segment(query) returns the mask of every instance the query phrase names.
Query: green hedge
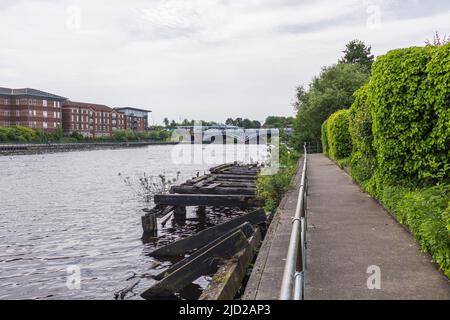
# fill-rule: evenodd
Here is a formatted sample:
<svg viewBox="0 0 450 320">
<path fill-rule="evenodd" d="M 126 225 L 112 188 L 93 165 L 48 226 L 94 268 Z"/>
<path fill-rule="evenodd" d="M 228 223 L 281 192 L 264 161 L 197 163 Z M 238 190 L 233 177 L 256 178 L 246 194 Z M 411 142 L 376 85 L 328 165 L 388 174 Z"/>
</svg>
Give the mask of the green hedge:
<svg viewBox="0 0 450 320">
<path fill-rule="evenodd" d="M 372 179 L 377 164 L 375 151 L 373 147 L 372 118 L 370 110 L 367 104 L 368 85 L 367 84 L 354 93 L 355 101 L 350 109 L 349 122 L 349 132 L 352 143 L 352 151 L 350 161 L 351 173 L 355 180 L 362 185 L 364 189 L 371 191 L 373 190 Z"/>
<path fill-rule="evenodd" d="M 330 157 L 335 160 L 343 159 L 349 157 L 351 153 L 352 149 L 351 141 L 349 133 L 349 119 L 350 112 L 347 108 L 336 112 L 329 117 L 327 121 L 326 128 L 328 148 L 327 149 Z"/>
<path fill-rule="evenodd" d="M 391 51 L 384 56 L 378 58 L 373 67 L 373 74 L 369 84 L 367 104 L 371 111 L 373 122 L 373 144 L 377 155 L 378 165 L 376 172 L 377 183 L 396 183 L 400 180 L 415 186 L 429 186 L 449 180 L 450 172 L 449 158 L 450 154 L 450 134 L 449 111 L 450 87 L 449 83 L 450 69 L 450 45 L 439 47 L 410 48 Z"/>
<path fill-rule="evenodd" d="M 323 154 L 328 155 L 328 151 L 329 147 L 327 135 L 327 125 L 328 121 L 326 121 L 322 124 L 321 133 L 321 140 L 322 142 Z"/>
</svg>

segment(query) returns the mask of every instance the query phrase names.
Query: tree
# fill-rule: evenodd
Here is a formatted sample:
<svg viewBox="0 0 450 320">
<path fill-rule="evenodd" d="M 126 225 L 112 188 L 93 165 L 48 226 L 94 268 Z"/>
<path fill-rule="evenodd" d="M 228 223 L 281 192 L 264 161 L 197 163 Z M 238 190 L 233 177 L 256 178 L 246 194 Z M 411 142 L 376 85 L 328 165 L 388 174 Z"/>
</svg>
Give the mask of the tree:
<svg viewBox="0 0 450 320">
<path fill-rule="evenodd" d="M 230 125 L 231 126 L 235 125 L 235 123 L 233 119 L 232 118 L 228 118 L 225 123 L 226 125 Z"/>
<path fill-rule="evenodd" d="M 257 120 L 253 120 L 252 123 L 251 128 L 256 129 L 262 128 L 261 127 L 261 122 Z"/>
<path fill-rule="evenodd" d="M 174 129 L 175 128 L 177 127 L 177 124 L 173 119 L 170 124 L 170 128 Z"/>
<path fill-rule="evenodd" d="M 324 68 L 319 76 L 315 77 L 307 90 L 302 87 L 298 88 L 297 99 L 295 104 L 298 111 L 293 125 L 294 131 L 294 140 L 298 148 L 302 146 L 304 142 L 313 141 L 319 141 L 321 138 L 321 127 L 323 122 L 332 114 L 340 109 L 345 109 L 350 107 L 354 101 L 353 92 L 369 81 L 369 73 L 368 69 L 358 64 L 338 64 L 333 66 Z"/>
<path fill-rule="evenodd" d="M 168 118 L 166 118 L 168 117 L 164 118 L 163 122 L 164 122 L 166 128 L 169 127 L 170 123 Z"/>
<path fill-rule="evenodd" d="M 368 70 L 370 70 L 372 65 L 374 61 L 374 55 L 371 54 L 371 46 L 366 46 L 364 42 L 359 40 L 353 40 L 348 43 L 345 50 L 343 51 L 344 55 L 339 61 L 340 64 L 358 64 L 362 66 Z"/>
<path fill-rule="evenodd" d="M 272 116 L 270 116 L 266 118 L 264 126 L 267 128 L 281 128 L 283 129 L 290 125 L 294 122 L 294 118 L 292 117 Z"/>
</svg>

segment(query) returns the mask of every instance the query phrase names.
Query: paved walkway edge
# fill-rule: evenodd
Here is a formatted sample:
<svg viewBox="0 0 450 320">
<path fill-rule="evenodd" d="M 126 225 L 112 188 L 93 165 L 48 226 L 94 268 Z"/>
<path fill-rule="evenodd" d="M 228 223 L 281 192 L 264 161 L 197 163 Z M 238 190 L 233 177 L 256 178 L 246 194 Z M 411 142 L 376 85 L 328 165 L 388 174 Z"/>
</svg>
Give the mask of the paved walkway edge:
<svg viewBox="0 0 450 320">
<path fill-rule="evenodd" d="M 292 180 L 290 188 L 283 198 L 272 220 L 260 249 L 251 274 L 246 286 L 242 300 L 260 300 L 267 299 L 276 300 L 281 288 L 282 272 L 274 273 L 271 274 L 272 282 L 279 283 L 280 287 L 276 285 L 270 288 L 265 284 L 261 283 L 268 279 L 265 273 L 267 269 L 274 268 L 269 261 L 269 257 L 275 253 L 271 249 L 275 238 L 281 235 L 277 232 L 284 219 L 290 219 L 289 216 L 293 216 L 295 212 L 289 212 L 292 207 L 292 202 L 296 203 L 298 196 L 298 191 L 301 179 L 301 169 L 303 165 L 303 157 L 298 162 L 296 173 Z M 286 254 L 287 256 L 287 246 L 285 252 L 277 253 L 283 257 L 276 267 L 279 272 L 280 268 L 284 269 Z"/>
</svg>

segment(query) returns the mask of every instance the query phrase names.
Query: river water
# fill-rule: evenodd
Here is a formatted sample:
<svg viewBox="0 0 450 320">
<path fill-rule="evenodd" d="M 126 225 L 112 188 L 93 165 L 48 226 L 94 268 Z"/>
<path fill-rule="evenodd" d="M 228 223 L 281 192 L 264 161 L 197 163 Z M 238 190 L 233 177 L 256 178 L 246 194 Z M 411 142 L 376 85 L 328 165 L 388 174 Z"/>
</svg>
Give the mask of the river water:
<svg viewBox="0 0 450 320">
<path fill-rule="evenodd" d="M 135 193 L 139 178 L 144 175 L 155 176 L 162 174 L 168 177 L 176 177 L 178 172 L 180 182 L 206 171 L 211 165 L 203 164 L 177 164 L 170 160 L 173 146 L 151 146 L 141 148 L 60 153 L 50 154 L 0 157 L 0 299 L 114 299 L 114 293 L 137 282 L 134 292 L 138 292 L 148 287 L 153 281 L 147 276 L 165 265 L 146 255 L 155 248 L 155 241 L 142 241 L 141 215 L 143 208 L 151 206 Z M 190 212 L 193 227 L 188 222 L 183 224 L 176 231 L 188 231 L 201 225 L 200 230 L 218 221 L 203 221 Z M 171 232 L 176 228 L 175 224 L 162 238 L 167 242 L 172 241 Z M 130 294 L 125 298 L 138 299 L 138 295 Z M 124 182 L 128 176 L 134 189 Z"/>
</svg>

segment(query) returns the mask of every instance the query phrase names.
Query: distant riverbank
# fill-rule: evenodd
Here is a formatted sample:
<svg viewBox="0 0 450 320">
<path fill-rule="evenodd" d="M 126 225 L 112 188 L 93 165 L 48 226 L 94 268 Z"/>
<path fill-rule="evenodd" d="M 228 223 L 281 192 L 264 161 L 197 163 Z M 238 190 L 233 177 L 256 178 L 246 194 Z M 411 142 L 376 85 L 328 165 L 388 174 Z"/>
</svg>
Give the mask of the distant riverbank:
<svg viewBox="0 0 450 320">
<path fill-rule="evenodd" d="M 63 152 L 104 149 L 127 148 L 143 147 L 151 145 L 176 145 L 178 142 L 156 141 L 141 141 L 137 142 L 98 142 L 88 143 L 60 143 L 38 144 L 0 144 L 0 156 L 15 155 L 39 154 L 46 153 Z"/>
</svg>

